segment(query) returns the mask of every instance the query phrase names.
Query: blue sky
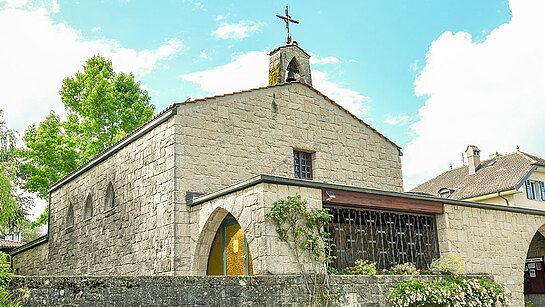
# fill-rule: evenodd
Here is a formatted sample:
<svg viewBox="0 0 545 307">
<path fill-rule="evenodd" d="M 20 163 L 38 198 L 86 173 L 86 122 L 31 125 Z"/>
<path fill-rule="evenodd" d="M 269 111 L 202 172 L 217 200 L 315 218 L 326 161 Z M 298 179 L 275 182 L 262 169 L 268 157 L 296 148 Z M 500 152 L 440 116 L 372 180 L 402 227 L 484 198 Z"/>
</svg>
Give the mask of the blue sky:
<svg viewBox="0 0 545 307">
<path fill-rule="evenodd" d="M 325 72 L 337 83 L 369 98 L 366 104 L 368 108 L 363 117 L 397 143 L 403 145 L 410 140 L 406 127 L 415 118 L 425 99 L 414 96 L 414 80 L 419 67 L 425 60 L 425 55 L 431 43 L 445 31 L 468 32 L 477 40 L 482 40 L 488 32 L 511 19 L 507 1 L 357 1 L 333 3 L 329 1 L 298 1 L 276 2 L 248 1 L 187 1 L 177 0 L 159 2 L 141 1 L 59 1 L 60 11 L 52 16 L 55 22 L 62 22 L 80 30 L 85 37 L 114 39 L 123 47 L 137 50 L 157 48 L 166 39 L 177 38 L 183 41 L 183 50 L 166 63 L 168 70 L 160 69 L 139 78 L 151 90 L 152 100 L 159 110 L 174 102 L 206 95 L 197 83 L 180 80 L 179 75 L 210 69 L 230 62 L 234 53 L 270 50 L 283 43 L 286 35 L 284 23 L 273 15 L 284 13 L 284 4 L 290 5 L 291 15 L 301 23 L 292 27 L 292 35 L 306 51 L 322 57 L 334 56 L 343 63 L 325 65 L 315 64 L 315 68 Z M 241 22 L 257 25 L 258 30 L 241 39 L 222 39 L 212 35 L 223 23 L 234 24 Z M 399 116 L 404 124 L 393 125 L 384 123 L 388 115 Z M 203 50 L 207 58 L 201 57 Z"/>
<path fill-rule="evenodd" d="M 175 102 L 261 86 L 267 83 L 267 52 L 285 43 L 285 24 L 274 15 L 283 14 L 285 5 L 289 5 L 291 16 L 301 24 L 291 26 L 292 36 L 304 50 L 312 54 L 311 65 L 315 87 L 376 128 L 403 148 L 403 173 L 406 188 L 411 188 L 453 166 L 463 165 L 461 155 L 468 143 L 479 146 L 484 156 L 497 151 L 504 153 L 514 151 L 518 144 L 522 150 L 544 157 L 545 102 L 545 2 L 541 0 L 512 0 L 448 1 L 444 0 L 378 1 L 288 1 L 282 2 L 173 0 L 167 1 L 106 0 L 100 1 L 0 0 L 0 105 L 8 126 L 21 132 L 29 125 L 43 120 L 50 110 L 64 114 L 58 93 L 64 78 L 80 70 L 87 57 L 100 53 L 111 59 L 116 70 L 134 73 L 151 95 L 157 112 Z"/>
</svg>

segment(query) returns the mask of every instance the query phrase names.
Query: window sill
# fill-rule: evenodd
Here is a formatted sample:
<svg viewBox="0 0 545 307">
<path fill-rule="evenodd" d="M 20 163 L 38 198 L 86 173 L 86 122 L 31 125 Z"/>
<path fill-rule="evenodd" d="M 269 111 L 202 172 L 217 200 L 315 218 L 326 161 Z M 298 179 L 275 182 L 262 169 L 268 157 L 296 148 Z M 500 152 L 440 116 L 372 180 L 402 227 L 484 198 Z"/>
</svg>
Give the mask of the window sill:
<svg viewBox="0 0 545 307">
<path fill-rule="evenodd" d="M 113 208 L 110 208 L 104 211 L 104 215 L 105 217 L 108 216 L 112 215 L 115 211 L 115 207 L 111 207 Z"/>
<path fill-rule="evenodd" d="M 72 225 L 70 226 L 65 228 L 65 233 L 68 233 L 74 231 L 75 229 L 74 225 Z"/>
<path fill-rule="evenodd" d="M 83 220 L 84 223 L 88 223 L 91 219 L 92 221 L 93 216 L 90 217 Z"/>
</svg>

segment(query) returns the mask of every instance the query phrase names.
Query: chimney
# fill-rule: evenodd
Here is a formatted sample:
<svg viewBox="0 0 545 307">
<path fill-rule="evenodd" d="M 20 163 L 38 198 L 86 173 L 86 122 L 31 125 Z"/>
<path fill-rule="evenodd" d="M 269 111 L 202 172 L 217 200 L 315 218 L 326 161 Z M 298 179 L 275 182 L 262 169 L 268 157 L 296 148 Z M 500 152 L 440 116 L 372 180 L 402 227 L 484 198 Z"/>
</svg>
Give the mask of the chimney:
<svg viewBox="0 0 545 307">
<path fill-rule="evenodd" d="M 468 145 L 466 149 L 466 153 L 468 161 L 468 166 L 469 174 L 471 175 L 475 173 L 477 168 L 480 166 L 480 151 L 477 146 L 473 145 Z"/>
<path fill-rule="evenodd" d="M 497 158 L 501 156 L 501 154 L 499 154 L 496 150 L 496 153 L 489 155 L 489 159 L 492 159 Z"/>
</svg>

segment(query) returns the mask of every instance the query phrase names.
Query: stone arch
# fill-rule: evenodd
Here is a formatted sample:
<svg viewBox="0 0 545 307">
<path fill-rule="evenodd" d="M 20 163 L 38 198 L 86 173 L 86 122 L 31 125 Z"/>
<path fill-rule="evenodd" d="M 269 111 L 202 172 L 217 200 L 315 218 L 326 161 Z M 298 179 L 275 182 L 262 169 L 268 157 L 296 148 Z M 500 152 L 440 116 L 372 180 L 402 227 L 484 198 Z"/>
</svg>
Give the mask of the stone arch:
<svg viewBox="0 0 545 307">
<path fill-rule="evenodd" d="M 201 220 L 198 237 L 194 251 L 192 255 L 191 268 L 192 275 L 206 275 L 207 273 L 208 261 L 213 241 L 216 234 L 221 224 L 228 214 L 231 214 L 237 221 L 244 233 L 247 239 L 249 249 L 252 256 L 255 268 L 255 259 L 258 254 L 253 237 L 254 235 L 250 228 L 251 218 L 247 215 L 251 215 L 251 210 L 243 210 L 231 212 L 220 206 L 213 208 L 201 208 L 201 210 L 211 212 L 210 214 L 202 214 L 206 217 Z"/>
<path fill-rule="evenodd" d="M 193 258 L 191 272 L 192 270 L 193 275 L 206 275 L 207 271 L 209 252 L 210 254 L 210 248 L 213 242 L 215 235 L 221 224 L 224 219 L 229 213 L 228 211 L 222 208 L 216 208 L 209 216 L 203 226 L 200 230 Z"/>
<path fill-rule="evenodd" d="M 111 181 L 108 184 L 106 191 L 105 197 L 104 208 L 105 211 L 111 209 L 115 207 L 115 193 L 113 185 Z"/>
<path fill-rule="evenodd" d="M 523 280 L 523 287 L 524 301 L 532 301 L 535 306 L 541 306 L 545 304 L 545 262 L 544 264 L 545 256 L 545 223 L 533 233 L 533 235 L 527 245 L 528 246 L 525 260 L 522 266 L 524 275 Z"/>
<path fill-rule="evenodd" d="M 74 204 L 70 203 L 67 210 L 66 217 L 66 228 L 72 227 L 74 224 L 75 218 L 74 214 L 73 205 Z"/>
<path fill-rule="evenodd" d="M 92 196 L 90 192 L 87 197 L 85 202 L 83 216 L 85 221 L 86 220 L 92 218 L 93 214 Z"/>
<path fill-rule="evenodd" d="M 302 71 L 300 63 L 297 60 L 295 56 L 290 60 L 290 61 L 286 68 L 286 81 L 288 77 L 288 72 L 293 72 L 294 74 L 295 79 L 298 80 L 302 77 Z"/>
</svg>

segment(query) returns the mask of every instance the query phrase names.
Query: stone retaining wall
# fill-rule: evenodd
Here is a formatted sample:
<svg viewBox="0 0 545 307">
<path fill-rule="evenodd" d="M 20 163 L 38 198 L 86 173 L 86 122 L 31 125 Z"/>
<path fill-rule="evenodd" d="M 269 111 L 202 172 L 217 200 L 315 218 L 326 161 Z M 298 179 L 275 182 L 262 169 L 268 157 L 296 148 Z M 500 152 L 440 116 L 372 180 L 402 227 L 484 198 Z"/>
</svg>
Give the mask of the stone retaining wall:
<svg viewBox="0 0 545 307">
<path fill-rule="evenodd" d="M 305 306 L 306 300 L 304 283 L 301 276 L 265 276 L 243 277 L 187 276 L 147 276 L 143 277 L 126 276 L 122 277 L 13 277 L 11 288 L 30 288 L 30 299 L 27 306 L 286 306 Z M 386 306 L 385 294 L 393 289 L 397 283 L 412 276 L 382 276 L 330 276 L 330 292 L 332 299 L 331 306 Z M 424 282 L 433 280 L 435 276 L 415 276 Z"/>
</svg>

